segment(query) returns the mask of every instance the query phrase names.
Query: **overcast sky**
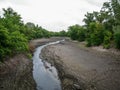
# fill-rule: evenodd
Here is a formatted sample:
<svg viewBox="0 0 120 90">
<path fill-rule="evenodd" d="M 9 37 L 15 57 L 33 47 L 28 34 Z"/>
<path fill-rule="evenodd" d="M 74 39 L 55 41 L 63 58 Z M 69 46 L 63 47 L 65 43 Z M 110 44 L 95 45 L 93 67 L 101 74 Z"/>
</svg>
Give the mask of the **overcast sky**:
<svg viewBox="0 0 120 90">
<path fill-rule="evenodd" d="M 83 21 L 84 16 L 87 12 L 98 11 L 101 9 L 103 2 L 108 1 L 110 0 L 0 0 L 0 11 L 4 8 L 11 7 L 22 16 L 24 22 L 32 22 L 41 26 L 46 29 L 50 30 L 51 31 L 55 31 L 66 30 L 68 26 L 76 24 L 83 24 L 82 19 Z M 2 13 L 1 11 L 0 13 Z"/>
</svg>

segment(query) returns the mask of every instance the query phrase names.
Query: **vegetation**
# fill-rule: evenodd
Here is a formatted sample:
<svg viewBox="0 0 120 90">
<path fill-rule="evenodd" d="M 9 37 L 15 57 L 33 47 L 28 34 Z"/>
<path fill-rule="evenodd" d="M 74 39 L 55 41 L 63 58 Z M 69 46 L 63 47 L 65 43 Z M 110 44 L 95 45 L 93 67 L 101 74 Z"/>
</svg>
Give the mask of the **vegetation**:
<svg viewBox="0 0 120 90">
<path fill-rule="evenodd" d="M 38 38 L 46 37 L 47 38 L 51 36 L 50 32 L 37 25 L 32 24 L 34 23 L 29 22 L 25 24 L 23 22 L 21 19 L 21 16 L 11 8 L 7 8 L 9 9 L 3 9 L 4 13 L 3 14 L 0 18 L 0 61 L 1 61 L 7 56 L 11 56 L 17 53 L 25 52 L 29 52 L 28 44 L 29 40 L 35 39 Z"/>
<path fill-rule="evenodd" d="M 82 26 L 77 24 L 75 25 L 69 26 L 68 30 L 67 32 L 63 30 L 59 32 L 51 32 L 45 29 L 40 26 L 36 25 L 33 23 L 29 22 L 25 24 L 21 19 L 22 19 L 20 15 L 11 8 L 5 9 L 3 9 L 4 14 L 0 16 L 0 61 L 1 61 L 7 56 L 11 56 L 17 53 L 25 52 L 29 52 L 28 44 L 29 40 L 35 39 L 38 38 L 44 38 L 42 37 L 48 38 L 52 36 L 60 36 L 64 37 L 65 36 L 69 36 L 71 39 L 81 41 L 85 41 L 87 42 L 87 46 L 94 46 L 103 45 L 104 48 L 110 48 L 112 43 L 114 42 L 115 47 L 119 49 L 120 49 L 120 4 L 118 0 L 112 0 L 109 2 L 105 2 L 102 7 L 100 11 L 98 12 L 95 11 L 92 13 L 87 12 L 87 14 L 85 14 L 85 18 L 83 20 L 85 23 L 86 24 Z"/>
<path fill-rule="evenodd" d="M 116 48 L 120 49 L 120 26 L 116 26 L 115 28 L 114 26 L 114 39 L 116 47 Z"/>
<path fill-rule="evenodd" d="M 74 26 L 70 26 L 68 30 L 68 36 L 72 37 L 71 38 L 71 39 L 80 41 L 84 41 L 85 40 L 85 36 L 86 32 L 85 33 L 85 28 L 79 25 L 72 25 Z"/>
<path fill-rule="evenodd" d="M 108 49 L 109 47 L 110 49 L 111 43 L 115 42 L 114 43 L 114 44 L 116 47 L 116 48 L 120 49 L 120 4 L 118 0 L 111 0 L 111 2 L 105 2 L 103 5 L 103 6 L 99 12 L 93 11 L 95 12 L 91 13 L 87 12 L 87 14 L 85 14 L 85 18 L 83 20 L 85 23 L 86 24 L 82 26 L 78 25 L 74 25 L 69 27 L 68 30 L 68 35 L 71 39 L 81 41 L 85 41 L 87 42 L 87 46 L 94 46 L 103 45 L 103 47 Z"/>
</svg>

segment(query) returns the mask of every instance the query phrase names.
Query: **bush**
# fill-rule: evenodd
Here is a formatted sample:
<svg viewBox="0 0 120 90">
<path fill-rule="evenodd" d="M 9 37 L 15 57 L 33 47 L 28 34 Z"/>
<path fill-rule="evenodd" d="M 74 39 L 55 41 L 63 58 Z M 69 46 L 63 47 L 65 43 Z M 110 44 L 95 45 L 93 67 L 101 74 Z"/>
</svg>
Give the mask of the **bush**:
<svg viewBox="0 0 120 90">
<path fill-rule="evenodd" d="M 91 46 L 91 40 L 92 39 L 88 38 L 86 40 L 87 43 L 86 46 L 89 47 Z"/>
<path fill-rule="evenodd" d="M 103 47 L 107 49 L 110 48 L 110 41 L 112 37 L 112 33 L 110 31 L 106 31 L 104 34 L 104 36 Z"/>
<path fill-rule="evenodd" d="M 97 34 L 91 34 L 91 38 L 90 36 L 91 42 L 92 47 L 93 46 L 97 46 L 101 44 L 102 43 L 102 39 L 100 37 L 99 33 L 95 33 Z"/>
<path fill-rule="evenodd" d="M 28 50 L 28 43 L 27 45 L 28 41 L 27 38 L 23 35 L 25 34 L 22 34 L 18 31 L 14 31 L 16 32 L 12 32 L 10 35 L 10 44 L 9 42 L 10 45 L 12 50 L 14 50 L 14 52 L 12 53 L 24 52 Z"/>
<path fill-rule="evenodd" d="M 114 32 L 114 39 L 116 48 L 120 49 L 120 25 L 118 26 L 117 26 L 113 28 Z"/>
<path fill-rule="evenodd" d="M 31 53 L 27 53 L 27 57 L 30 59 L 32 59 L 32 54 Z"/>
<path fill-rule="evenodd" d="M 99 23 L 94 23 L 96 22 L 92 23 L 91 23 L 89 27 L 90 31 L 89 29 L 89 36 L 88 34 L 86 41 L 87 39 L 87 46 L 97 46 L 103 43 L 103 39 L 104 35 L 103 36 L 104 29 L 103 25 Z"/>
<path fill-rule="evenodd" d="M 9 35 L 9 31 L 8 33 L 7 29 L 0 25 L 0 61 L 2 61 L 2 60 L 5 56 L 10 54 L 11 50 L 8 48 L 10 39 Z"/>
<path fill-rule="evenodd" d="M 78 30 L 80 26 L 78 25 L 72 25 L 74 26 L 70 26 L 68 30 L 69 35 L 72 40 L 78 40 Z"/>
<path fill-rule="evenodd" d="M 85 35 L 86 31 L 83 27 L 80 27 L 78 31 L 78 41 L 84 41 L 86 37 Z"/>
</svg>

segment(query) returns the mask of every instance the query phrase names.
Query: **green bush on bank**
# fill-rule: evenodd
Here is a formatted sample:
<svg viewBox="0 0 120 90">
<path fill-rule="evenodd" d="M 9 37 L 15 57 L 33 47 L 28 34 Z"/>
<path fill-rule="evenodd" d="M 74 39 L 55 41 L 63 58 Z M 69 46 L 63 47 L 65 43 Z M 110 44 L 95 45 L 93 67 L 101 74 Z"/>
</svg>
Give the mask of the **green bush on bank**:
<svg viewBox="0 0 120 90">
<path fill-rule="evenodd" d="M 110 48 L 110 44 L 112 36 L 112 33 L 109 31 L 105 31 L 104 36 L 103 46 L 104 48 L 109 49 Z"/>
<path fill-rule="evenodd" d="M 120 49 L 120 25 L 115 27 L 114 28 L 114 39 L 116 48 Z"/>
</svg>

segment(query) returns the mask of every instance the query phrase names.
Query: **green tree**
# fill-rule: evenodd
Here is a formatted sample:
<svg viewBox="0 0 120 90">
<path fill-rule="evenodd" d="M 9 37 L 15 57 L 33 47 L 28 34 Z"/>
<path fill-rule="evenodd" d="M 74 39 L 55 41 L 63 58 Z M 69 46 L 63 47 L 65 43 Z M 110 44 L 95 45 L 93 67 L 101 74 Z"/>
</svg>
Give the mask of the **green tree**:
<svg viewBox="0 0 120 90">
<path fill-rule="evenodd" d="M 98 23 L 91 23 L 89 28 L 90 30 L 89 37 L 87 37 L 87 46 L 92 46 L 96 45 L 94 46 L 98 45 L 97 46 L 101 44 L 102 44 L 104 37 L 104 33 L 103 35 L 104 30 L 104 26 L 102 24 Z"/>
<path fill-rule="evenodd" d="M 115 26 L 114 29 L 114 39 L 116 48 L 120 49 L 120 24 L 119 26 Z"/>
<path fill-rule="evenodd" d="M 120 1 L 118 0 L 111 0 L 112 6 L 114 13 L 116 24 L 116 25 L 120 25 Z"/>
<path fill-rule="evenodd" d="M 80 26 L 78 25 L 72 25 L 74 26 L 70 26 L 68 30 L 69 36 L 70 34 L 71 39 L 76 40 L 78 39 L 78 30 Z"/>
<path fill-rule="evenodd" d="M 9 45 L 9 39 L 10 41 L 9 33 L 7 29 L 1 25 L 0 26 L 0 60 L 1 60 L 8 54 L 9 55 L 11 51 L 8 47 Z"/>
<path fill-rule="evenodd" d="M 63 30 L 59 32 L 59 36 L 62 36 L 63 37 L 67 35 L 65 30 Z"/>
<path fill-rule="evenodd" d="M 22 34 L 18 31 L 14 31 L 16 32 L 12 32 L 10 35 L 10 42 L 9 43 L 11 47 L 10 47 L 14 54 L 15 53 L 24 52 L 28 51 L 28 43 L 27 45 L 28 41 L 24 34 Z"/>
<path fill-rule="evenodd" d="M 107 49 L 110 48 L 110 44 L 112 36 L 112 33 L 110 31 L 106 30 L 104 33 L 104 36 L 103 47 Z"/>
<path fill-rule="evenodd" d="M 94 18 L 94 14 L 92 13 L 88 13 L 88 11 L 86 15 L 85 13 L 85 18 L 83 20 L 85 23 L 86 27 L 90 27 L 89 26 L 91 22 L 95 22 Z"/>
</svg>

